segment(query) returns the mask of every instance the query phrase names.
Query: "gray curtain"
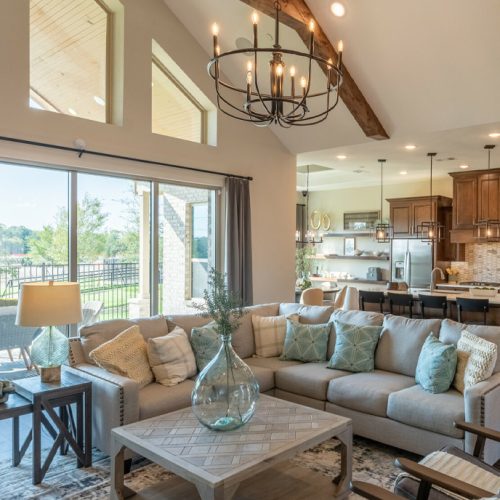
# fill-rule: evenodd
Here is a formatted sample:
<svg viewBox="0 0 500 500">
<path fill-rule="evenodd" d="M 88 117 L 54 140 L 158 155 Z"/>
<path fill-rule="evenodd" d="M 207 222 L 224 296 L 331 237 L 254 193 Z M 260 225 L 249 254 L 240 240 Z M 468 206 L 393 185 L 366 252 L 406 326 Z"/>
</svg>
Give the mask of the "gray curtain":
<svg viewBox="0 0 500 500">
<path fill-rule="evenodd" d="M 251 229 L 251 214 L 250 203 L 249 180 L 230 177 L 226 179 L 226 263 L 229 290 L 240 295 L 243 305 L 253 305 L 252 260 Z"/>
</svg>

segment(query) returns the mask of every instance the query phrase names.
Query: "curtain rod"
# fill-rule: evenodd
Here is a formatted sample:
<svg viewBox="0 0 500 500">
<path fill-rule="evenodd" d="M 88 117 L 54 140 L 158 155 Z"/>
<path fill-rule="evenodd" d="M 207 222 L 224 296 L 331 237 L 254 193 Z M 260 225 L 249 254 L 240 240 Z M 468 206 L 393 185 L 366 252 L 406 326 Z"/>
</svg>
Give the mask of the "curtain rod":
<svg viewBox="0 0 500 500">
<path fill-rule="evenodd" d="M 134 157 L 83 149 L 47 143 L 28 140 L 4 136 L 0 136 L 0 140 L 10 142 L 52 149 L 77 153 L 80 158 L 84 154 L 102 157 L 130 161 L 146 164 L 169 167 L 201 173 L 237 178 L 252 181 L 253 177 L 234 174 L 193 167 L 185 166 Z"/>
</svg>

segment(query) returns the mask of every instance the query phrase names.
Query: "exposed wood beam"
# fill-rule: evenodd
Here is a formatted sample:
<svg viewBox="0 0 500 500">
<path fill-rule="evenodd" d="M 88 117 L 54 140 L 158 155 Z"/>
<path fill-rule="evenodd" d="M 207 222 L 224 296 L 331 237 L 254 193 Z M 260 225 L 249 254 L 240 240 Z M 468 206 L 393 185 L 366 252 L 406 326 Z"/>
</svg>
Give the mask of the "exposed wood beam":
<svg viewBox="0 0 500 500">
<path fill-rule="evenodd" d="M 281 5 L 280 22 L 296 31 L 305 44 L 308 45 L 310 36 L 308 25 L 312 18 L 315 22 L 315 53 L 326 59 L 331 58 L 335 64 L 339 56 L 323 30 L 320 24 L 314 16 L 304 0 L 282 0 Z M 340 90 L 340 96 L 348 109 L 367 137 L 379 140 L 388 139 L 389 136 L 345 66 L 343 64 L 343 83 Z M 274 0 L 240 0 L 264 14 L 274 17 L 275 13 Z"/>
</svg>

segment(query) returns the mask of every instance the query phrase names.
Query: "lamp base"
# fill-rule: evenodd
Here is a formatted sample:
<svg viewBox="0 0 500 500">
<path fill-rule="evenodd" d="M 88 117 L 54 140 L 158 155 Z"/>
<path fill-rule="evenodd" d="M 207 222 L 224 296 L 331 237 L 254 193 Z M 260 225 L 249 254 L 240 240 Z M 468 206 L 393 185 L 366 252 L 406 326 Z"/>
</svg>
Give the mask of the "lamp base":
<svg viewBox="0 0 500 500">
<path fill-rule="evenodd" d="M 55 383 L 61 381 L 61 365 L 56 367 L 40 367 L 39 369 L 40 371 L 41 381 L 45 383 Z"/>
</svg>

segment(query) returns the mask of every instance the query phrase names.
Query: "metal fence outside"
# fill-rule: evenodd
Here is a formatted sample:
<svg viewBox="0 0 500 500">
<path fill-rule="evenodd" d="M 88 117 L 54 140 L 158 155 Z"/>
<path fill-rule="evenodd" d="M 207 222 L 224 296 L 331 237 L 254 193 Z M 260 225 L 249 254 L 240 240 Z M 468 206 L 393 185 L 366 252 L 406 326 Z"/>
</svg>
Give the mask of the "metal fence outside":
<svg viewBox="0 0 500 500">
<path fill-rule="evenodd" d="M 78 264 L 77 271 L 78 280 L 80 284 L 82 297 L 82 305 L 90 301 L 101 301 L 104 305 L 99 317 L 100 320 L 128 317 L 128 300 L 137 296 L 139 285 L 139 262 L 108 262 L 94 264 Z M 26 282 L 41 281 L 67 281 L 69 277 L 69 265 L 42 264 L 40 265 L 0 265 L 0 299 L 17 299 L 21 285 Z"/>
</svg>

